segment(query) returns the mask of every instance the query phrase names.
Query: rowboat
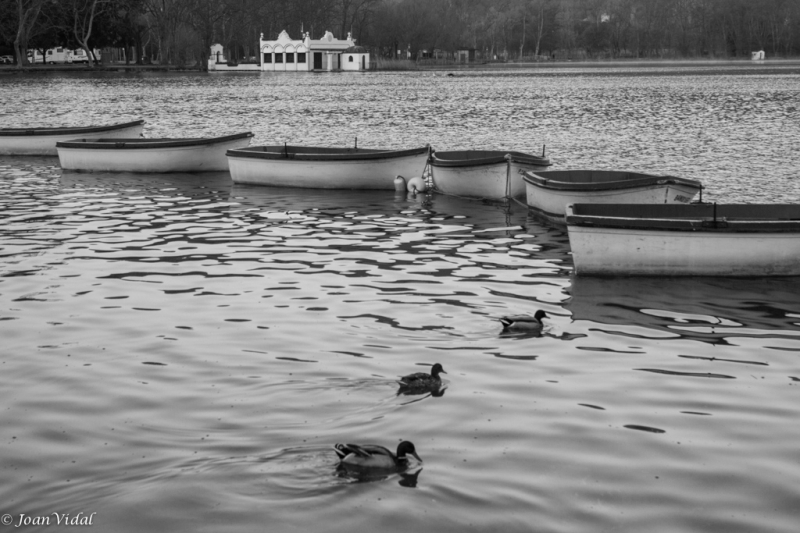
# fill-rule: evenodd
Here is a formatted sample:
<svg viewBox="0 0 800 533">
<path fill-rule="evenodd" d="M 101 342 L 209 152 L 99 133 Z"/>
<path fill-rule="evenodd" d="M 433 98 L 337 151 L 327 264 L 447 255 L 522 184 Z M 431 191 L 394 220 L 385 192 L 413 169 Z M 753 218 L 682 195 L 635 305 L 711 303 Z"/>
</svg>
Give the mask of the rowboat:
<svg viewBox="0 0 800 533">
<path fill-rule="evenodd" d="M 800 276 L 800 205 L 766 204 L 755 205 L 733 204 L 571 204 L 566 207 L 566 222 L 576 275 L 734 276 Z"/>
<path fill-rule="evenodd" d="M 515 151 L 481 150 L 467 150 L 463 151 L 438 151 L 433 153 L 430 159 L 431 173 L 435 190 L 448 195 L 493 199 L 514 198 L 523 196 L 526 192 L 522 177 L 525 171 L 546 170 L 551 164 L 547 158 Z"/>
<path fill-rule="evenodd" d="M 143 132 L 144 119 L 121 124 L 102 126 L 80 127 L 21 128 L 0 128 L 0 155 L 57 155 L 56 142 L 79 138 L 88 139 L 106 138 L 137 137 Z"/>
<path fill-rule="evenodd" d="M 284 145 L 260 146 L 228 150 L 227 155 L 232 181 L 236 183 L 284 187 L 331 189 L 395 189 L 394 179 L 398 176 L 408 178 L 421 176 L 424 172 L 430 150 L 429 146 L 400 150 L 324 147 L 307 147 Z"/>
<path fill-rule="evenodd" d="M 523 177 L 526 189 L 526 201 L 528 206 L 537 216 L 558 224 L 564 224 L 565 207 L 569 204 L 598 203 L 619 203 L 650 204 L 689 203 L 702 188 L 702 184 L 698 181 L 679 177 L 655 175 L 621 171 L 575 170 L 564 170 L 560 171 L 526 172 Z"/>
<path fill-rule="evenodd" d="M 250 131 L 221 137 L 209 138 L 169 138 L 165 139 L 125 138 L 78 139 L 59 142 L 56 145 L 61 166 L 63 170 L 121 172 L 149 172 L 153 173 L 219 171 L 229 169 L 225 153 L 228 149 L 246 147 L 253 135 Z"/>
</svg>

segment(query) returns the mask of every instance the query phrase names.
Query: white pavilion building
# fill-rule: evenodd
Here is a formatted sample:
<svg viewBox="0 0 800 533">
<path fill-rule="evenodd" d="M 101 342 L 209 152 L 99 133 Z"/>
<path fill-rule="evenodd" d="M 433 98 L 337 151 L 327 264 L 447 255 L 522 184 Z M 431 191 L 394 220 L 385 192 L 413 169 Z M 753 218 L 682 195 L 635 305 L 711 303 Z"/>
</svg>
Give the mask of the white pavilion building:
<svg viewBox="0 0 800 533">
<path fill-rule="evenodd" d="M 284 29 L 275 40 L 264 40 L 263 32 L 259 39 L 260 63 L 228 65 L 224 58 L 222 46 L 217 44 L 212 46 L 208 65 L 210 71 L 235 70 L 251 70 L 289 72 L 332 71 L 357 71 L 370 69 L 369 53 L 365 48 L 355 45 L 355 41 L 349 32 L 346 39 L 337 39 L 327 30 L 321 39 L 315 40 L 310 38 L 310 34 L 306 32 L 301 40 L 293 40 Z"/>
<path fill-rule="evenodd" d="M 259 45 L 261 56 L 261 71 L 327 71 L 350 70 L 369 70 L 369 54 L 361 47 L 355 47 L 355 41 L 349 32 L 346 39 L 336 39 L 330 31 L 326 31 L 323 37 L 317 40 L 311 39 L 309 32 L 305 33 L 302 40 L 292 40 L 284 29 L 276 40 L 264 40 L 262 33 Z"/>
</svg>

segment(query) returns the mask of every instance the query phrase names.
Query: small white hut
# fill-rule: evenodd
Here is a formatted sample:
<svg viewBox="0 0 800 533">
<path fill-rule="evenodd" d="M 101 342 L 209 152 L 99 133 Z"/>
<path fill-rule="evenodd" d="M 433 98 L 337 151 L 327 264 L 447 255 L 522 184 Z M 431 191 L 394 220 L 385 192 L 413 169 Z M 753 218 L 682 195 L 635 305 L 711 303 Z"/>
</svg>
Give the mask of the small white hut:
<svg viewBox="0 0 800 533">
<path fill-rule="evenodd" d="M 755 61 L 764 60 L 765 58 L 765 52 L 762 50 L 758 51 L 755 51 L 751 52 L 751 60 Z"/>
<path fill-rule="evenodd" d="M 225 63 L 224 50 L 222 44 L 212 44 L 210 51 L 209 62 L 218 63 Z"/>
<path fill-rule="evenodd" d="M 345 71 L 358 71 L 369 70 L 370 66 L 369 61 L 369 53 L 363 46 L 351 46 L 343 51 L 341 61 L 341 68 Z"/>
<path fill-rule="evenodd" d="M 229 63 L 225 58 L 223 46 L 220 44 L 213 44 L 210 49 L 210 55 L 208 61 L 208 72 L 221 71 L 259 71 L 261 67 L 255 63 Z"/>
</svg>

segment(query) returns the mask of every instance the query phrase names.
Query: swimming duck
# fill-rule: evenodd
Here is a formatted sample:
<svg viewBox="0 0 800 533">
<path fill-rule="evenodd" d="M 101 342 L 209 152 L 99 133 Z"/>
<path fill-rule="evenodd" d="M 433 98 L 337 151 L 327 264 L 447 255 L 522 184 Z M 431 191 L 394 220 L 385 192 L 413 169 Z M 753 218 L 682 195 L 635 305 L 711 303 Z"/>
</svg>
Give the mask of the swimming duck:
<svg viewBox="0 0 800 533">
<path fill-rule="evenodd" d="M 398 444 L 396 456 L 387 448 L 377 445 L 335 444 L 334 449 L 342 465 L 365 468 L 396 469 L 405 469 L 408 465 L 408 455 L 415 457 L 418 461 L 423 462 L 416 452 L 414 445 L 408 441 L 404 441 Z"/>
<path fill-rule="evenodd" d="M 399 379 L 402 388 L 407 389 L 424 389 L 426 390 L 434 388 L 438 389 L 441 385 L 441 379 L 439 376 L 440 373 L 445 373 L 441 364 L 437 363 L 432 366 L 431 373 L 429 374 L 423 372 L 415 373 L 403 376 Z"/>
<path fill-rule="evenodd" d="M 505 316 L 499 319 L 502 324 L 504 330 L 525 330 L 529 331 L 536 330 L 541 330 L 543 326 L 541 319 L 550 317 L 542 310 L 537 310 L 533 317 L 526 315 Z"/>
</svg>

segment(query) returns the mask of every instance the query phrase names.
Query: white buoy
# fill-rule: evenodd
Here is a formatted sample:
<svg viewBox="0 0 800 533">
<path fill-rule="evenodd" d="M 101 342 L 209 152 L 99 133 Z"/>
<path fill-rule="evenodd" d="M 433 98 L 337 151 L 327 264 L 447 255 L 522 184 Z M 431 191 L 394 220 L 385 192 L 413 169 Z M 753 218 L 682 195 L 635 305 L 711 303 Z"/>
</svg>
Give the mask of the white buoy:
<svg viewBox="0 0 800 533">
<path fill-rule="evenodd" d="M 427 184 L 422 177 L 413 177 L 408 180 L 407 188 L 409 192 L 425 192 L 427 188 Z"/>
<path fill-rule="evenodd" d="M 406 184 L 405 179 L 401 176 L 399 175 L 394 178 L 394 185 L 395 191 L 399 192 L 407 190 L 406 189 Z"/>
</svg>

